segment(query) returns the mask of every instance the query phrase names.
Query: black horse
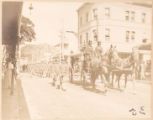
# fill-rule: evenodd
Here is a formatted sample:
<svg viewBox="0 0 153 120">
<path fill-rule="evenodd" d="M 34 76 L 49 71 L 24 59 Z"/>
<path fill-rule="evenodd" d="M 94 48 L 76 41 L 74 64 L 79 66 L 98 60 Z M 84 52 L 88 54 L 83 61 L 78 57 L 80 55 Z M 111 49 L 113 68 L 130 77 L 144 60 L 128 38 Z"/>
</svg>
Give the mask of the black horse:
<svg viewBox="0 0 153 120">
<path fill-rule="evenodd" d="M 86 83 L 87 77 L 88 76 L 91 82 L 92 88 L 95 89 L 96 89 L 95 83 L 98 77 L 100 76 L 101 80 L 105 81 L 104 82 L 105 89 L 107 87 L 109 79 L 108 60 L 105 54 L 103 57 L 100 57 L 96 56 L 96 53 L 95 55 L 93 51 L 93 54 L 88 55 L 87 53 L 84 57 L 84 58 L 82 66 L 82 70 L 81 74 L 82 72 L 83 83 L 83 87 L 86 87 Z"/>
<path fill-rule="evenodd" d="M 112 65 L 111 63 L 112 68 L 111 66 L 112 70 L 111 68 L 112 82 L 112 88 L 114 84 L 114 78 L 116 75 L 116 80 L 118 83 L 118 88 L 120 88 L 120 84 L 121 76 L 124 75 L 125 81 L 124 87 L 126 88 L 127 82 L 128 75 L 129 77 L 130 75 L 133 81 L 135 79 L 134 75 L 135 77 L 135 72 L 137 68 L 137 66 L 135 60 L 134 60 L 132 55 L 133 54 L 129 55 L 129 57 L 125 59 L 121 59 L 118 55 L 118 52 L 114 51 L 112 53 L 112 59 L 111 57 Z"/>
</svg>

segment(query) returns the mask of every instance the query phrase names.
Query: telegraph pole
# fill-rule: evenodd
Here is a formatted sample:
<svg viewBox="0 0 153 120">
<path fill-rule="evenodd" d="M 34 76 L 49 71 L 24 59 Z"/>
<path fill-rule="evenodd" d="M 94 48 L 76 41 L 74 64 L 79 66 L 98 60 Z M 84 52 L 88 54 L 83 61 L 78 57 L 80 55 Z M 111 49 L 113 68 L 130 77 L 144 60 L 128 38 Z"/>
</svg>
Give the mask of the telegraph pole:
<svg viewBox="0 0 153 120">
<path fill-rule="evenodd" d="M 96 40 L 98 43 L 98 15 L 96 15 L 96 34 L 97 32 L 96 36 Z"/>
<path fill-rule="evenodd" d="M 65 35 L 64 34 L 64 23 L 62 19 L 62 28 L 60 32 L 60 63 L 62 63 L 63 55 L 63 44 Z"/>
<path fill-rule="evenodd" d="M 98 13 L 97 9 L 95 10 L 94 11 L 95 24 L 96 30 L 95 35 L 94 38 L 95 36 L 95 41 L 93 42 L 98 42 L 98 36 L 99 38 L 98 33 Z"/>
<path fill-rule="evenodd" d="M 61 39 L 60 44 L 60 63 L 62 63 L 63 55 L 63 29 L 61 32 L 61 37 L 60 41 Z"/>
</svg>

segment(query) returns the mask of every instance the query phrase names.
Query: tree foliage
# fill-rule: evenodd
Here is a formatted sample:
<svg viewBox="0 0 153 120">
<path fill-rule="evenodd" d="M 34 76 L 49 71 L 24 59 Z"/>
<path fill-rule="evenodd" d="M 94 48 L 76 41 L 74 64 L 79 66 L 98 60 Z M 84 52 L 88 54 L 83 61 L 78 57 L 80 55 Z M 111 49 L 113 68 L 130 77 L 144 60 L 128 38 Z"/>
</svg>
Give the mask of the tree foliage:
<svg viewBox="0 0 153 120">
<path fill-rule="evenodd" d="M 29 18 L 22 16 L 21 20 L 21 24 L 20 33 L 21 38 L 19 42 L 19 43 L 26 42 L 30 42 L 35 39 L 35 37 L 34 24 Z"/>
<path fill-rule="evenodd" d="M 3 48 L 4 50 L 3 49 L 4 54 L 3 52 L 4 56 L 3 61 L 6 61 L 6 59 L 14 59 L 16 58 L 16 54 L 19 53 L 16 51 L 20 50 L 18 48 L 20 44 L 26 42 L 30 42 L 35 39 L 34 23 L 28 18 L 23 16 L 22 16 L 21 20 L 20 23 L 21 21 L 20 32 L 20 38 L 16 41 L 19 41 L 13 45 L 14 44 L 9 44 L 4 46 Z"/>
</svg>

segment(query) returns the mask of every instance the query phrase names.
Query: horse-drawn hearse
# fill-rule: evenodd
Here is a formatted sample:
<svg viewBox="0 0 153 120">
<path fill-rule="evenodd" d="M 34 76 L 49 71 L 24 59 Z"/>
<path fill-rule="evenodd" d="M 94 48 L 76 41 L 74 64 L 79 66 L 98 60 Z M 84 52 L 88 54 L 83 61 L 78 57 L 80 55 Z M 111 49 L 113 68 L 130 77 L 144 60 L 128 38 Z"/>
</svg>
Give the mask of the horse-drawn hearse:
<svg viewBox="0 0 153 120">
<path fill-rule="evenodd" d="M 92 53 L 88 53 L 88 54 L 81 52 L 79 54 L 71 56 L 71 63 L 69 71 L 70 79 L 71 82 L 75 82 L 75 80 L 79 80 L 82 86 L 85 87 L 88 85 L 92 86 L 93 89 L 97 88 L 95 84 L 98 77 L 100 77 L 103 82 L 101 83 L 104 83 L 106 87 L 113 87 L 114 85 L 114 80 L 117 81 L 118 83 L 118 88 L 120 88 L 120 80 L 124 75 L 125 85 L 124 87 L 126 87 L 128 76 L 131 76 L 131 78 L 129 79 L 134 80 L 135 74 L 135 73 L 137 70 L 137 63 L 132 53 L 126 58 L 124 59 L 120 58 L 117 51 L 113 50 L 112 51 L 108 51 L 101 56 L 103 57 L 98 57 L 93 49 Z M 115 79 L 116 77 L 116 80 Z"/>
</svg>

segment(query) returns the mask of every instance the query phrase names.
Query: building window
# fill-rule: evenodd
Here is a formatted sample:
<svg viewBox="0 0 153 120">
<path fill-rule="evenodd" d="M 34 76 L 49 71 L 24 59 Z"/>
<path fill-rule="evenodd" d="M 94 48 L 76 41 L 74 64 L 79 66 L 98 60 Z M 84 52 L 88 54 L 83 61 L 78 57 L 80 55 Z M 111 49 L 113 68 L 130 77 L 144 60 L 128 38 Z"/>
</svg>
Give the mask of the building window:
<svg viewBox="0 0 153 120">
<path fill-rule="evenodd" d="M 80 26 L 82 26 L 82 21 L 83 23 L 82 17 L 80 17 Z"/>
<path fill-rule="evenodd" d="M 97 19 L 98 14 L 97 13 L 97 8 L 93 9 L 93 18 L 96 19 Z"/>
<path fill-rule="evenodd" d="M 125 18 L 127 22 L 129 19 L 129 11 L 125 11 Z"/>
<path fill-rule="evenodd" d="M 145 23 L 146 19 L 146 13 L 142 13 L 142 23 Z"/>
<path fill-rule="evenodd" d="M 110 40 L 110 30 L 111 29 L 107 28 L 105 30 L 105 40 L 108 41 Z"/>
<path fill-rule="evenodd" d="M 106 17 L 110 17 L 110 8 L 105 8 L 105 15 Z"/>
<path fill-rule="evenodd" d="M 89 20 L 89 13 L 86 13 L 86 22 L 90 21 Z"/>
<path fill-rule="evenodd" d="M 134 40 L 135 40 L 135 32 L 133 30 L 131 33 L 131 39 Z"/>
<path fill-rule="evenodd" d="M 126 31 L 126 42 L 129 42 L 130 35 L 130 31 Z"/>
<path fill-rule="evenodd" d="M 131 20 L 134 21 L 135 19 L 135 12 L 133 10 L 131 13 Z"/>
</svg>

